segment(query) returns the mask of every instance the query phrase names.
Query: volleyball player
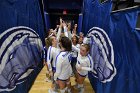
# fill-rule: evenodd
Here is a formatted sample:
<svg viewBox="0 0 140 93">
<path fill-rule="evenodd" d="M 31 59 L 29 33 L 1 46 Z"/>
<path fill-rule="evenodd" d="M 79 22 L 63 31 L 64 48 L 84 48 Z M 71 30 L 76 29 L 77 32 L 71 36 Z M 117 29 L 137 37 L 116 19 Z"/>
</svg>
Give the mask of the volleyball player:
<svg viewBox="0 0 140 93">
<path fill-rule="evenodd" d="M 56 71 L 54 75 L 54 80 L 58 83 L 60 90 L 61 93 L 66 93 L 64 92 L 68 91 L 68 93 L 71 93 L 70 84 L 70 77 L 72 73 L 71 62 L 72 53 L 71 55 L 72 45 L 71 40 L 67 37 L 63 37 L 60 39 L 60 43 L 61 51 L 57 56 L 55 64 L 56 62 Z"/>
<path fill-rule="evenodd" d="M 79 89 L 79 93 L 83 93 L 84 91 L 84 85 L 83 84 L 85 79 L 88 74 L 88 71 L 92 71 L 93 69 L 93 62 L 91 56 L 89 55 L 90 47 L 88 44 L 82 44 L 80 47 L 80 49 L 74 46 L 72 46 L 73 50 L 77 51 L 78 53 L 77 61 L 76 66 L 77 73 L 76 74 L 76 80 L 77 84 L 74 86 Z"/>
</svg>

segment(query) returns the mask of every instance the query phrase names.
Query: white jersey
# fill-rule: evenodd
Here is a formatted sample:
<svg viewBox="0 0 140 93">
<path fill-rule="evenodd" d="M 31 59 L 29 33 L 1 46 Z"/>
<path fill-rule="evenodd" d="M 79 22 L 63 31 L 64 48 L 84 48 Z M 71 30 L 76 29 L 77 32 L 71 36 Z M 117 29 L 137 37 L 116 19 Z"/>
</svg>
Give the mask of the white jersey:
<svg viewBox="0 0 140 93">
<path fill-rule="evenodd" d="M 72 51 L 72 57 L 77 57 L 78 56 L 78 52 L 76 51 Z M 77 46 L 77 45 L 75 47 L 79 48 Z M 73 44 L 73 46 L 74 46 L 74 45 Z"/>
<path fill-rule="evenodd" d="M 89 44 L 90 42 L 90 38 L 86 37 L 84 37 L 83 42 L 85 44 Z"/>
<path fill-rule="evenodd" d="M 56 67 L 55 63 L 56 57 L 59 53 L 60 51 L 59 45 L 57 43 L 57 48 L 51 46 L 48 48 L 47 57 L 47 62 L 49 69 L 49 71 L 52 71 L 52 67 L 55 68 Z M 60 28 L 59 27 L 57 35 L 56 40 L 59 41 L 61 34 L 62 29 Z M 67 29 L 66 26 L 64 28 L 65 36 L 68 37 Z M 52 63 L 51 64 L 51 62 L 52 62 Z"/>
<path fill-rule="evenodd" d="M 55 63 L 56 57 L 59 53 L 60 51 L 60 49 L 50 46 L 48 49 L 47 54 L 47 62 L 49 69 L 49 71 L 52 71 L 52 67 L 56 68 L 54 67 L 56 67 Z"/>
<path fill-rule="evenodd" d="M 77 44 L 77 46 L 75 47 L 80 48 L 81 44 Z"/>
<path fill-rule="evenodd" d="M 81 66 L 82 68 L 82 70 L 80 71 L 77 70 L 80 75 L 85 76 L 88 74 L 88 71 L 92 71 L 93 66 L 93 62 L 91 56 L 88 54 L 89 55 L 82 57 L 79 53 L 77 59 L 76 67 Z"/>
<path fill-rule="evenodd" d="M 61 51 L 57 56 L 56 60 L 55 64 L 56 62 L 56 71 L 54 75 L 54 80 L 58 79 L 62 80 L 66 80 L 71 76 L 72 72 L 72 68 L 70 62 L 71 64 L 71 56 L 72 56 L 71 52 L 63 52 Z"/>
<path fill-rule="evenodd" d="M 80 49 L 74 46 L 72 46 L 72 49 L 78 52 L 77 63 L 76 62 L 76 67 L 80 66 L 82 70 L 80 71 L 77 70 L 80 75 L 82 76 L 86 76 L 88 73 L 88 71 L 92 71 L 93 69 L 93 61 L 90 55 L 89 54 L 86 56 L 81 56 L 80 53 Z"/>
</svg>

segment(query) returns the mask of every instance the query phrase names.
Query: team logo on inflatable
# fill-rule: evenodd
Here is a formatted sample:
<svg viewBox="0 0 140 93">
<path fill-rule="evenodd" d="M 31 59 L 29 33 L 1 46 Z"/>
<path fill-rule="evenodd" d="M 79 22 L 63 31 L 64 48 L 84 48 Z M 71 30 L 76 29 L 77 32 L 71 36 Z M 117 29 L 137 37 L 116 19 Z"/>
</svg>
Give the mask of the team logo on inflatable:
<svg viewBox="0 0 140 93">
<path fill-rule="evenodd" d="M 28 75 L 32 72 L 34 68 L 38 66 L 39 62 L 41 62 L 41 58 L 42 48 L 43 50 L 42 46 L 43 46 L 38 34 L 33 30 L 27 27 L 20 26 L 18 27 L 14 27 L 7 30 L 0 34 L 0 71 L 0 92 L 5 91 L 11 91 L 16 88 L 16 85 L 23 83 L 26 79 Z"/>
<path fill-rule="evenodd" d="M 87 37 L 90 37 L 91 50 L 90 51 L 91 56 L 93 59 L 94 63 L 94 67 L 93 72 L 94 76 L 100 80 L 101 82 L 105 83 L 111 81 L 116 74 L 116 69 L 114 65 L 114 53 L 113 46 L 108 36 L 104 30 L 100 28 L 96 27 L 94 27 L 90 29 L 87 35 Z"/>
</svg>

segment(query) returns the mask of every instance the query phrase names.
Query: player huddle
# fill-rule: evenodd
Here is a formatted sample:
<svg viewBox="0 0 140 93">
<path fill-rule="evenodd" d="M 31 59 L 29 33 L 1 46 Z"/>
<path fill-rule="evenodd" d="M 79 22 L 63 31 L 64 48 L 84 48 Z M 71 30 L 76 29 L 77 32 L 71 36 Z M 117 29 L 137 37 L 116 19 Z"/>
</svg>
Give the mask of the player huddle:
<svg viewBox="0 0 140 93">
<path fill-rule="evenodd" d="M 93 70 L 93 62 L 91 56 L 89 55 L 90 47 L 88 44 L 86 44 L 87 39 L 84 39 L 84 37 L 83 33 L 79 33 L 81 34 L 78 36 L 76 35 L 76 31 L 77 25 L 75 24 L 74 28 L 72 33 L 71 34 L 70 28 L 70 24 L 65 25 L 67 24 L 61 19 L 60 20 L 60 24 L 58 28 L 58 29 L 49 31 L 49 36 L 45 39 L 46 45 L 44 48 L 44 63 L 46 64 L 47 70 L 47 74 L 51 77 L 52 85 L 52 89 L 49 90 L 49 93 L 57 93 L 59 88 L 60 93 L 72 93 L 71 86 L 70 78 L 73 74 L 75 76 L 76 86 L 75 84 L 74 88 L 78 89 L 79 92 L 77 93 L 83 93 L 84 91 L 84 86 L 83 84 L 85 79 L 88 74 L 88 72 Z M 83 41 L 83 39 L 84 40 L 84 44 Z M 49 82 L 49 77 L 48 80 Z"/>
</svg>

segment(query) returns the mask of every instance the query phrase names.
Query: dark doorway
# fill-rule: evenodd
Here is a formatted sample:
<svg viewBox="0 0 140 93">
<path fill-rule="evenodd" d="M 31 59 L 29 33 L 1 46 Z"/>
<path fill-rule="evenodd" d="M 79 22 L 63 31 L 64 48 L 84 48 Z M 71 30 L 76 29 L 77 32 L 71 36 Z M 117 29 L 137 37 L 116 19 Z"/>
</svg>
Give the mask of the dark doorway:
<svg viewBox="0 0 140 93">
<path fill-rule="evenodd" d="M 50 24 L 52 25 L 49 27 L 54 29 L 55 28 L 58 23 L 59 25 L 59 20 L 60 16 L 65 22 L 70 22 L 72 25 L 73 28 L 73 25 L 78 23 L 78 20 L 80 11 L 78 10 L 65 10 L 66 12 L 66 14 L 63 14 L 63 12 L 64 10 L 57 9 L 59 10 L 54 9 L 49 11 L 50 15 Z"/>
<path fill-rule="evenodd" d="M 78 23 L 79 14 L 81 13 L 83 2 L 83 0 L 43 0 L 44 2 L 44 7 L 45 13 L 46 11 L 49 15 L 50 23 L 50 28 L 54 28 L 53 29 L 55 28 L 58 23 L 59 25 L 59 19 L 61 16 L 64 21 L 68 21 L 71 22 L 72 26 L 76 23 L 77 25 Z"/>
</svg>

